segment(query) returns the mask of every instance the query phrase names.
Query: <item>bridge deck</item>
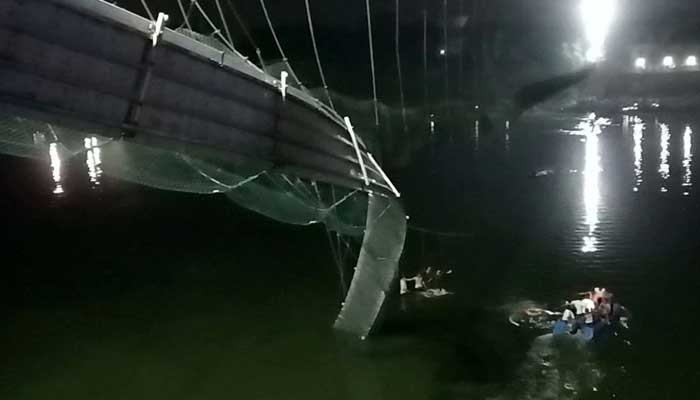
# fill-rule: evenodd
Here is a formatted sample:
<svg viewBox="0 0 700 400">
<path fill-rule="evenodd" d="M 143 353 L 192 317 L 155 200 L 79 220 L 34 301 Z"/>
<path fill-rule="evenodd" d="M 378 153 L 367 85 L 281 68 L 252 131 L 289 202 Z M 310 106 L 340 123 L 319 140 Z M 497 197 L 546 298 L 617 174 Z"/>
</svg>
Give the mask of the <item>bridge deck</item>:
<svg viewBox="0 0 700 400">
<path fill-rule="evenodd" d="M 105 2 L 96 0 L 5 0 L 0 6 L 0 101 L 44 111 L 123 130 L 133 141 L 176 145 L 180 143 L 211 149 L 229 160 L 247 160 L 293 171 L 298 176 L 393 196 L 390 186 L 368 159 L 366 147 L 360 142 L 363 160 L 368 169 L 371 186 L 365 187 L 355 150 L 342 120 L 318 101 L 300 90 L 290 87 L 284 101 L 277 86 L 279 82 L 234 52 L 220 51 L 175 31 L 165 28 L 157 46 L 151 46 L 151 21 Z"/>
<path fill-rule="evenodd" d="M 152 45 L 152 26 L 150 21 L 100 0 L 1 0 L 0 5 L 0 111 L 6 115 L 26 117 L 62 125 L 90 126 L 90 131 L 105 136 L 152 147 L 156 149 L 193 155 L 201 154 L 240 171 L 255 165 L 258 171 L 290 173 L 298 177 L 369 192 L 369 202 L 363 246 L 347 299 L 343 306 L 336 327 L 365 338 L 380 315 L 397 272 L 405 234 L 406 219 L 394 188 L 371 158 L 362 141 L 356 149 L 344 123 L 339 116 L 302 91 L 289 87 L 285 101 L 282 97 L 276 81 L 235 52 L 220 51 L 173 30 L 165 29 L 156 46 Z M 360 159 L 366 167 L 369 184 L 365 184 Z M 8 143 L 17 150 L 23 143 Z"/>
</svg>

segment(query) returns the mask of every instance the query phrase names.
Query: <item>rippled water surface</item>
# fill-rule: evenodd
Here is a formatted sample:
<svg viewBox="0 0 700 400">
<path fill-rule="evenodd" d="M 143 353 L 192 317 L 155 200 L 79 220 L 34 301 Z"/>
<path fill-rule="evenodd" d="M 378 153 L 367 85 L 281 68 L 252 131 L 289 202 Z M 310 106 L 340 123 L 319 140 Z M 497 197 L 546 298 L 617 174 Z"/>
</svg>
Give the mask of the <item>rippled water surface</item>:
<svg viewBox="0 0 700 400">
<path fill-rule="evenodd" d="M 282 225 L 245 212 L 221 197 L 168 193 L 116 181 L 102 174 L 100 150 L 86 137 L 86 157 L 61 163 L 55 156 L 49 164 L 7 157 L 0 158 L 1 212 L 5 228 L 0 340 L 0 397 L 11 399 L 60 398 L 123 398 L 386 399 L 629 399 L 694 398 L 698 388 L 700 342 L 695 331 L 700 309 L 698 166 L 694 155 L 700 147 L 700 122 L 688 115 L 615 115 L 608 120 L 583 116 L 525 120 L 506 132 L 466 129 L 453 135 L 453 143 L 439 143 L 423 152 L 414 165 L 397 173 L 412 223 L 402 267 L 407 274 L 431 264 L 455 270 L 447 284 L 453 296 L 429 300 L 410 297 L 395 301 L 377 338 L 360 344 L 336 336 L 330 328 L 340 303 L 337 275 L 323 230 Z M 510 313 L 532 305 L 553 307 L 594 285 L 611 289 L 633 314 L 630 329 L 593 345 L 554 341 L 542 330 L 515 327 L 507 321 Z"/>
</svg>

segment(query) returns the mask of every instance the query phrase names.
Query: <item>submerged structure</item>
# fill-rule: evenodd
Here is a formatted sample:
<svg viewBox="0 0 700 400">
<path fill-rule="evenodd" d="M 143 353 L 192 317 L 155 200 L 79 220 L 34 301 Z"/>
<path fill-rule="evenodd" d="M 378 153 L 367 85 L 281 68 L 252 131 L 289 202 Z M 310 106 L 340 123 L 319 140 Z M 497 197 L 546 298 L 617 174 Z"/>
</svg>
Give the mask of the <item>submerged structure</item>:
<svg viewBox="0 0 700 400">
<path fill-rule="evenodd" d="M 0 7 L 0 152 L 17 156 L 58 161 L 99 148 L 101 171 L 111 176 L 160 189 L 204 194 L 222 193 L 240 205 L 277 220 L 298 225 L 325 223 L 345 289 L 342 266 L 347 259 L 351 240 L 363 237 L 355 272 L 335 327 L 364 338 L 372 331 L 396 276 L 406 232 L 406 217 L 398 199 L 399 193 L 354 130 L 350 121 L 302 90 L 287 84 L 288 73 L 273 78 L 231 48 L 219 45 L 188 29 L 166 29 L 167 15 L 146 19 L 101 0 L 5 0 Z"/>
</svg>

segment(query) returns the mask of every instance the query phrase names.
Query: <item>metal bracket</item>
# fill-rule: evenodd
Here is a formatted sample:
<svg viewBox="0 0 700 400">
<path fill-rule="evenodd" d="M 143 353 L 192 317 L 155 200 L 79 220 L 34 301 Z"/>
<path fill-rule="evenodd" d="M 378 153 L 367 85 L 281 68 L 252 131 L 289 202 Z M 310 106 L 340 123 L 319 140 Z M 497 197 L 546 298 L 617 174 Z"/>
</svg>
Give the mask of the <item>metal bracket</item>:
<svg viewBox="0 0 700 400">
<path fill-rule="evenodd" d="M 158 16 L 156 21 L 151 23 L 150 27 L 152 31 L 151 37 L 152 41 L 152 46 L 154 47 L 157 45 L 159 38 L 162 34 L 165 23 L 169 20 L 169 16 L 167 14 L 160 12 Z"/>
<path fill-rule="evenodd" d="M 365 186 L 369 186 L 369 180 L 367 176 L 366 170 L 363 159 L 362 154 L 359 148 L 357 139 L 355 134 L 354 129 L 350 121 L 349 117 L 345 116 L 344 121 L 349 132 L 353 143 L 361 170 L 362 175 L 364 180 Z"/>
<path fill-rule="evenodd" d="M 134 87 L 134 91 L 123 126 L 129 131 L 129 134 L 133 134 L 134 129 L 138 127 L 141 112 L 146 93 L 150 84 L 153 69 L 152 60 L 153 50 L 157 44 L 165 25 L 169 18 L 167 14 L 160 12 L 155 22 L 151 22 L 149 28 L 151 31 L 151 48 L 145 42 L 144 49 L 141 61 L 141 70 Z"/>
</svg>

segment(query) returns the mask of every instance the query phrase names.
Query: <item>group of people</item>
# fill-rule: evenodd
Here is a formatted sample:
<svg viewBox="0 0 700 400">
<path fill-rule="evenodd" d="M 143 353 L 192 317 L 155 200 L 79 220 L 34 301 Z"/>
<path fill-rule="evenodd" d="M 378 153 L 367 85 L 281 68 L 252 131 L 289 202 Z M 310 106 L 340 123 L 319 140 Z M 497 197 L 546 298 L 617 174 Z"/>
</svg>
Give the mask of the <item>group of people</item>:
<svg viewBox="0 0 700 400">
<path fill-rule="evenodd" d="M 576 334 L 583 326 L 587 326 L 591 327 L 607 325 L 612 321 L 619 319 L 620 313 L 622 307 L 617 303 L 613 303 L 613 294 L 605 289 L 596 287 L 591 292 L 579 293 L 585 297 L 579 299 L 565 302 L 565 308 L 561 319 L 569 325 L 571 334 Z"/>
<path fill-rule="evenodd" d="M 441 287 L 442 282 L 445 276 L 452 273 L 451 269 L 445 271 L 431 267 L 428 267 L 411 278 L 403 277 L 400 280 L 400 294 L 403 295 L 415 291 L 443 291 L 447 293 L 445 289 Z M 409 281 L 414 284 L 409 285 Z"/>
</svg>

